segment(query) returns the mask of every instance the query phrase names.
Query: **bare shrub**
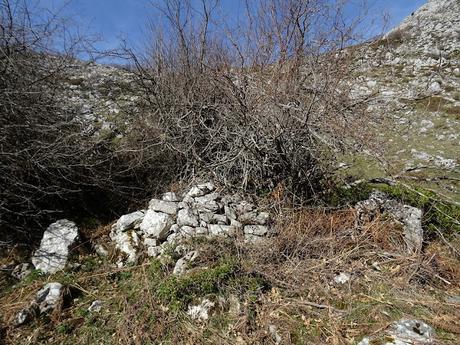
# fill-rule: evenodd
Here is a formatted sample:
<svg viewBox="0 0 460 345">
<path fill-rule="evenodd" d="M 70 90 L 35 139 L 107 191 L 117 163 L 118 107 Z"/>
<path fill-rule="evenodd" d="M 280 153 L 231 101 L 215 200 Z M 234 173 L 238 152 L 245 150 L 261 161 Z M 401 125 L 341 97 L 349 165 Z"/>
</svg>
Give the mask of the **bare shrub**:
<svg viewBox="0 0 460 345">
<path fill-rule="evenodd" d="M 75 63 L 75 56 L 88 42 L 81 37 L 68 37 L 68 29 L 63 21 L 53 15 L 31 14 L 27 1 L 17 0 L 0 0 L 0 186 L 0 234 L 3 240 L 32 238 L 39 237 L 52 218 L 67 216 L 75 218 L 96 216 L 109 218 L 120 209 L 126 210 L 134 196 L 137 201 L 153 191 L 147 188 L 152 175 L 158 181 L 168 174 L 165 170 L 169 169 L 168 160 L 162 153 L 147 156 L 136 150 L 123 150 L 113 144 L 113 136 L 96 136 L 89 134 L 80 118 L 80 110 L 62 99 L 62 89 L 71 65 Z M 154 164 L 151 159 L 159 157 L 162 163 Z M 130 140 L 136 141 L 134 133 Z M 52 47 L 60 47 L 58 52 Z"/>
<path fill-rule="evenodd" d="M 410 38 L 408 35 L 408 29 L 397 28 L 397 29 L 391 31 L 386 35 L 385 39 L 388 46 L 392 47 L 396 47 L 400 45 L 406 40 Z"/>
<path fill-rule="evenodd" d="M 334 168 L 334 155 L 349 148 L 360 149 L 365 141 L 364 119 L 366 115 L 363 99 L 351 97 L 352 79 L 351 61 L 355 51 L 346 48 L 354 41 L 354 22 L 342 22 L 342 6 L 325 1 L 258 1 L 247 3 L 246 18 L 236 25 L 227 24 L 218 12 L 218 1 L 202 0 L 196 8 L 188 1 L 167 1 L 157 4 L 158 15 L 165 19 L 152 28 L 152 44 L 148 55 L 143 57 L 132 55 L 148 100 L 148 108 L 138 128 L 145 138 L 177 153 L 183 163 L 184 177 L 205 172 L 227 185 L 237 185 L 248 190 L 263 191 L 281 182 L 298 196 L 311 197 L 329 185 Z"/>
</svg>

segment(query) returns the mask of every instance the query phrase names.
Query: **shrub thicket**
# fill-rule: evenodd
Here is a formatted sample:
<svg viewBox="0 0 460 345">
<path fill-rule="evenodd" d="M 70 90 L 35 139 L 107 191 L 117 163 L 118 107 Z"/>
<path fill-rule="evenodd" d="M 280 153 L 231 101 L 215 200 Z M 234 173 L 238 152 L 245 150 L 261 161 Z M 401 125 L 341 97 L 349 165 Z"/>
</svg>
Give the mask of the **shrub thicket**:
<svg viewBox="0 0 460 345">
<path fill-rule="evenodd" d="M 334 168 L 334 154 L 350 149 L 361 149 L 368 140 L 365 130 L 368 126 L 365 100 L 352 93 L 354 83 L 352 79 L 354 55 L 363 53 L 364 49 L 346 49 L 355 42 L 354 29 L 357 22 L 343 21 L 343 6 L 333 2 L 320 0 L 311 1 L 289 0 L 254 1 L 247 5 L 245 18 L 238 23 L 229 23 L 218 13 L 218 1 L 203 0 L 195 7 L 188 1 L 163 1 L 157 6 L 159 22 L 152 29 L 152 42 L 148 55 L 141 58 L 132 53 L 149 105 L 137 129 L 147 138 L 176 152 L 182 158 L 184 175 L 207 172 L 220 182 L 254 191 L 264 191 L 282 183 L 296 195 L 310 198 L 329 185 Z"/>
<path fill-rule="evenodd" d="M 29 13 L 25 0 L 0 0 L 0 123 L 3 132 L 0 138 L 1 230 L 3 234 L 38 236 L 49 221 L 58 216 L 110 216 L 118 210 L 126 211 L 129 202 L 141 200 L 166 181 L 199 175 L 208 175 L 224 184 L 240 187 L 253 192 L 264 192 L 281 183 L 296 196 L 309 199 L 331 184 L 335 153 L 350 149 L 361 149 L 366 142 L 366 100 L 353 95 L 352 62 L 355 54 L 364 51 L 346 49 L 354 41 L 354 23 L 343 19 L 342 4 L 326 1 L 276 0 L 247 2 L 246 19 L 238 23 L 227 23 L 220 14 L 218 0 L 186 1 L 165 1 L 156 6 L 160 19 L 152 30 L 152 43 L 146 57 L 130 53 L 141 88 L 142 112 L 136 117 L 130 116 L 129 130 L 115 143 L 112 136 L 95 136 L 85 131 L 79 118 L 79 110 L 64 105 L 60 95 L 60 86 L 75 52 L 79 49 L 81 41 L 67 38 L 63 22 L 52 16 L 41 23 Z M 63 41 L 70 50 L 57 54 L 50 47 L 62 46 Z"/>
</svg>

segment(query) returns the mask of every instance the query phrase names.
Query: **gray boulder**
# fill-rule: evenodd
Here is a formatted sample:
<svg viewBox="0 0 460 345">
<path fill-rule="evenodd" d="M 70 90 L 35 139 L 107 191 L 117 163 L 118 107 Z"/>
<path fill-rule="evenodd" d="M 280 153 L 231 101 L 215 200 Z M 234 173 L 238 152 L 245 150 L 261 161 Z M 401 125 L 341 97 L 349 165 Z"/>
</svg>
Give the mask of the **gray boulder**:
<svg viewBox="0 0 460 345">
<path fill-rule="evenodd" d="M 192 210 L 189 208 L 185 208 L 178 211 L 177 216 L 177 224 L 180 226 L 186 226 L 195 227 L 199 226 L 199 222 L 198 218 L 194 215 Z"/>
<path fill-rule="evenodd" d="M 171 227 L 174 223 L 173 219 L 170 215 L 163 213 L 154 211 L 149 208 L 146 213 L 140 226 L 140 230 L 143 231 L 144 235 L 148 237 L 156 238 L 160 240 L 165 240 Z"/>
<path fill-rule="evenodd" d="M 244 233 L 246 234 L 260 236 L 265 236 L 268 232 L 268 227 L 260 225 L 246 225 L 244 228 Z"/>
<path fill-rule="evenodd" d="M 70 247 L 76 243 L 79 237 L 78 234 L 78 229 L 75 223 L 66 219 L 62 219 L 50 225 L 47 229 L 44 234 L 39 248 L 32 257 L 32 262 L 36 269 L 40 270 L 44 273 L 51 274 L 56 272 L 65 268 L 69 252 Z"/>
<path fill-rule="evenodd" d="M 179 209 L 178 204 L 177 202 L 171 201 L 160 200 L 156 199 L 152 199 L 149 203 L 149 209 L 158 212 L 162 212 L 171 215 L 175 215 Z"/>
<path fill-rule="evenodd" d="M 144 216 L 144 212 L 141 211 L 137 211 L 132 213 L 121 216 L 117 221 L 115 225 L 117 231 L 125 231 L 133 228 L 141 222 Z"/>
</svg>

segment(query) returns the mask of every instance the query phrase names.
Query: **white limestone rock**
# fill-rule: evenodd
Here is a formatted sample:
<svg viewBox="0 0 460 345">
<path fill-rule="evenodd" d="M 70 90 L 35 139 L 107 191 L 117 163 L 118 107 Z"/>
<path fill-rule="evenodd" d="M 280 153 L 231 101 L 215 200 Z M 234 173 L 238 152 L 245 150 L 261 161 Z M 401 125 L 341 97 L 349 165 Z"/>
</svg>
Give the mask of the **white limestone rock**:
<svg viewBox="0 0 460 345">
<path fill-rule="evenodd" d="M 14 268 L 11 274 L 13 277 L 19 280 L 23 280 L 26 277 L 31 273 L 33 268 L 31 264 L 29 263 L 21 263 Z"/>
<path fill-rule="evenodd" d="M 434 82 L 430 84 L 428 90 L 432 93 L 439 93 L 443 90 L 442 89 L 441 85 L 437 82 Z"/>
<path fill-rule="evenodd" d="M 29 307 L 24 309 L 22 309 L 15 317 L 13 321 L 13 325 L 16 327 L 23 325 L 32 320 L 33 316 L 33 314 Z"/>
<path fill-rule="evenodd" d="M 195 227 L 199 226 L 199 221 L 197 217 L 193 213 L 192 209 L 188 208 L 185 208 L 178 211 L 177 216 L 177 224 L 180 226 L 188 226 Z"/>
<path fill-rule="evenodd" d="M 137 262 L 138 254 L 137 249 L 139 245 L 139 237 L 136 231 L 132 230 L 126 231 L 116 231 L 115 227 L 110 234 L 110 238 L 115 242 L 115 247 L 122 253 L 126 256 L 126 262 L 131 263 Z"/>
<path fill-rule="evenodd" d="M 136 211 L 122 216 L 118 219 L 115 225 L 117 231 L 125 231 L 131 229 L 135 228 L 134 227 L 142 222 L 144 216 L 144 212 L 140 211 Z"/>
<path fill-rule="evenodd" d="M 244 200 L 243 200 L 235 206 L 235 210 L 238 216 L 252 211 L 255 209 L 255 206 L 252 204 Z"/>
<path fill-rule="evenodd" d="M 167 192 L 162 195 L 162 200 L 166 201 L 175 202 L 179 202 L 180 200 L 176 193 L 172 192 Z"/>
<path fill-rule="evenodd" d="M 97 313 L 101 311 L 102 309 L 103 304 L 101 300 L 96 300 L 91 303 L 92 304 L 88 307 L 87 311 L 91 313 Z"/>
<path fill-rule="evenodd" d="M 153 211 L 154 210 L 149 209 L 146 213 L 140 226 L 140 230 L 146 235 L 144 236 L 154 238 L 161 240 L 165 240 L 167 237 L 171 227 L 174 223 L 173 218 L 169 215 L 165 213 Z"/>
<path fill-rule="evenodd" d="M 212 236 L 233 236 L 237 234 L 238 230 L 236 227 L 229 225 L 210 224 L 208 225 L 209 235 Z"/>
<path fill-rule="evenodd" d="M 62 299 L 62 295 L 63 285 L 57 282 L 47 284 L 41 289 L 37 292 L 36 297 L 36 302 L 38 306 L 40 314 L 49 312 L 53 310 L 61 303 Z"/>
<path fill-rule="evenodd" d="M 108 256 L 109 252 L 108 251 L 103 245 L 99 244 L 96 244 L 94 248 L 95 251 L 99 256 L 104 257 Z"/>
<path fill-rule="evenodd" d="M 367 200 L 357 203 L 356 207 L 358 214 L 358 219 L 361 223 L 365 217 L 371 218 L 380 212 L 385 212 L 389 214 L 404 225 L 403 233 L 408 253 L 420 252 L 423 242 L 422 214 L 422 210 L 408 205 L 405 205 L 395 200 L 390 199 L 386 194 L 378 191 L 374 191 Z"/>
<path fill-rule="evenodd" d="M 265 225 L 269 220 L 270 216 L 268 212 L 263 212 L 257 213 L 256 211 L 252 211 L 252 212 L 243 213 L 238 217 L 238 221 L 244 224 L 248 224 Z"/>
<path fill-rule="evenodd" d="M 217 193 L 210 193 L 212 194 L 208 194 L 201 197 L 196 197 L 194 200 L 193 207 L 198 210 L 202 212 L 208 212 L 206 211 L 216 212 L 220 209 L 220 205 L 216 200 L 221 196 Z"/>
<path fill-rule="evenodd" d="M 232 207 L 228 206 L 224 206 L 224 214 L 231 220 L 236 220 L 237 218 L 236 212 L 235 211 Z"/>
<path fill-rule="evenodd" d="M 152 246 L 147 248 L 147 255 L 150 257 L 157 257 L 163 253 L 163 248 L 160 246 Z"/>
<path fill-rule="evenodd" d="M 266 237 L 250 234 L 244 234 L 244 242 L 247 243 L 254 244 L 258 244 L 263 243 L 266 238 Z"/>
<path fill-rule="evenodd" d="M 74 245 L 79 238 L 78 229 L 75 223 L 66 219 L 62 219 L 50 225 L 47 229 L 44 234 L 39 248 L 32 257 L 32 262 L 36 269 L 40 269 L 43 273 L 52 274 L 60 270 L 64 269 L 68 258 L 70 247 Z"/>
<path fill-rule="evenodd" d="M 390 328 L 376 335 L 370 337 L 366 337 L 357 344 L 360 345 L 370 345 L 376 342 L 380 339 L 385 339 L 385 345 L 432 345 L 436 344 L 435 333 L 432 327 L 422 321 L 409 319 L 403 319 L 393 323 Z"/>
<path fill-rule="evenodd" d="M 208 224 L 219 224 L 223 225 L 228 224 L 228 220 L 226 215 L 211 213 L 213 212 L 207 212 L 203 213 L 200 213 L 199 215 L 200 219 Z"/>
<path fill-rule="evenodd" d="M 195 234 L 195 227 L 187 226 L 183 226 L 178 230 L 177 234 L 184 238 L 189 238 L 194 236 Z"/>
<path fill-rule="evenodd" d="M 197 305 L 189 305 L 187 313 L 193 320 L 201 322 L 208 320 L 210 314 L 215 305 L 216 304 L 208 299 L 204 299 Z"/>
<path fill-rule="evenodd" d="M 197 251 L 191 251 L 177 261 L 173 270 L 173 274 L 177 275 L 181 275 L 184 274 L 189 267 L 191 263 L 192 263 L 198 258 L 199 252 Z"/>
<path fill-rule="evenodd" d="M 168 201 L 155 199 L 151 199 L 149 203 L 149 209 L 154 211 L 159 212 L 165 213 L 171 215 L 175 215 L 177 212 L 179 208 L 178 203 L 173 201 Z"/>
<path fill-rule="evenodd" d="M 268 227 L 260 225 L 246 225 L 244 228 L 244 233 L 246 234 L 259 236 L 263 236 L 267 235 L 268 231 Z"/>
<path fill-rule="evenodd" d="M 334 282 L 337 284 L 343 284 L 347 283 L 350 279 L 350 275 L 346 273 L 342 272 L 341 273 L 335 276 L 334 278 Z"/>
<path fill-rule="evenodd" d="M 212 182 L 208 182 L 208 183 L 201 184 L 191 187 L 191 188 L 185 195 L 185 197 L 192 197 L 190 198 L 200 197 L 210 193 L 215 190 L 215 186 Z"/>
</svg>

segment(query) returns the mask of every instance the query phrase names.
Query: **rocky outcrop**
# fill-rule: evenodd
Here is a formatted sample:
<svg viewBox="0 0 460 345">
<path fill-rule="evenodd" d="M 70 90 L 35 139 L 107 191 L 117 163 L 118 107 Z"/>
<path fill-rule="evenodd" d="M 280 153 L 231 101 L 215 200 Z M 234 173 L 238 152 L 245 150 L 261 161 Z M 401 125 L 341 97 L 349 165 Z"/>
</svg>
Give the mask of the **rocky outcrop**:
<svg viewBox="0 0 460 345">
<path fill-rule="evenodd" d="M 359 345 L 384 344 L 387 345 L 432 345 L 436 344 L 434 329 L 420 320 L 403 319 L 392 324 L 389 329 L 371 337 L 366 337 L 357 344 Z"/>
<path fill-rule="evenodd" d="M 62 219 L 50 225 L 44 233 L 39 249 L 35 252 L 32 258 L 32 262 L 36 269 L 37 269 L 44 273 L 51 274 L 56 272 L 65 268 L 70 249 L 77 241 L 79 237 L 78 229 L 75 223 L 66 219 Z"/>
<path fill-rule="evenodd" d="M 383 144 L 373 148 L 374 157 L 379 158 L 382 154 L 387 166 L 381 173 L 401 174 L 408 170 L 413 175 L 418 175 L 418 168 L 430 170 L 429 176 L 439 176 L 440 180 L 433 188 L 456 200 L 459 190 L 456 181 L 459 177 L 458 168 L 459 164 L 458 153 L 460 124 L 458 117 L 460 106 L 460 74 L 458 69 L 460 64 L 460 2 L 456 0 L 429 0 L 387 34 L 374 40 L 363 46 L 360 56 L 356 61 L 357 76 L 352 85 L 353 93 L 356 97 L 369 97 L 368 108 L 370 115 L 380 120 L 375 123 L 375 139 Z M 424 170 L 420 170 L 421 178 L 425 177 Z M 453 179 L 444 178 L 445 174 Z M 388 121 L 388 125 L 383 124 Z"/>
<path fill-rule="evenodd" d="M 165 193 L 161 199 L 151 199 L 147 211 L 138 211 L 122 216 L 113 226 L 110 236 L 121 254 L 119 264 L 135 262 L 141 253 L 145 253 L 149 256 L 156 256 L 162 253 L 166 245 L 180 242 L 185 239 L 200 236 L 213 236 L 234 237 L 239 236 L 250 242 L 258 242 L 270 234 L 269 222 L 270 218 L 269 213 L 257 210 L 256 206 L 238 196 L 232 195 L 224 195 L 223 197 L 212 182 L 194 185 L 180 197 L 176 194 L 171 192 Z M 183 271 L 188 259 L 184 257 L 177 269 L 178 274 Z"/>
<path fill-rule="evenodd" d="M 405 205 L 396 200 L 390 199 L 386 194 L 379 191 L 374 191 L 367 200 L 359 202 L 356 206 L 358 222 L 362 222 L 366 219 L 373 219 L 377 214 L 386 213 L 392 217 L 397 221 L 401 222 L 403 226 L 403 233 L 408 253 L 417 253 L 421 251 L 423 240 L 422 215 L 422 210 L 408 205 Z"/>
</svg>

